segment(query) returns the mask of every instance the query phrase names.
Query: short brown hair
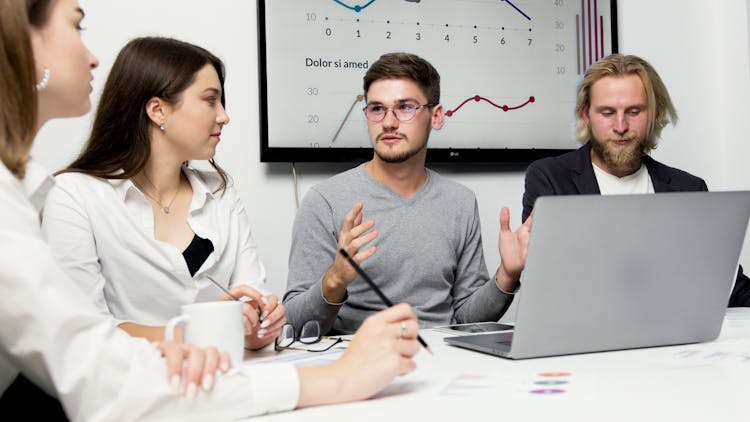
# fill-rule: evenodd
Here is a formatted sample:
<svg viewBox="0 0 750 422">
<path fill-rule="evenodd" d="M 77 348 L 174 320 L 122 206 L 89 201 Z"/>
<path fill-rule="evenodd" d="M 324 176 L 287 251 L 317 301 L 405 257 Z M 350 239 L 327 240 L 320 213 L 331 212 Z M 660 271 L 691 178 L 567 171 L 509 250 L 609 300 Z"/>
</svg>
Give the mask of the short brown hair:
<svg viewBox="0 0 750 422">
<path fill-rule="evenodd" d="M 130 179 L 144 168 L 151 154 L 150 139 L 151 122 L 146 110 L 146 104 L 154 96 L 172 104 L 179 103 L 183 92 L 194 82 L 197 73 L 206 65 L 210 65 L 216 70 L 222 90 L 220 103 L 225 106 L 224 79 L 224 66 L 221 60 L 207 50 L 189 43 L 169 38 L 155 37 L 142 37 L 131 40 L 119 53 L 106 81 L 96 113 L 91 134 L 82 152 L 63 172 L 78 172 L 106 179 Z M 208 161 L 217 171 L 222 181 L 218 191 L 223 191 L 227 183 L 227 175 L 212 158 Z"/>
<path fill-rule="evenodd" d="M 52 8 L 53 0 L 1 0 L 0 6 L 0 158 L 9 171 L 21 180 L 25 175 L 25 170 L 37 128 L 37 97 L 34 90 L 36 73 L 29 31 L 29 26 L 41 27 L 46 24 Z"/>
<path fill-rule="evenodd" d="M 656 148 L 662 129 L 669 123 L 675 124 L 678 119 L 677 114 L 665 85 L 656 71 L 648 62 L 641 58 L 633 55 L 612 54 L 591 66 L 585 73 L 584 77 L 579 86 L 575 115 L 576 119 L 576 134 L 578 141 L 587 142 L 591 136 L 589 127 L 583 119 L 583 113 L 590 107 L 591 99 L 591 88 L 595 82 L 605 77 L 617 77 L 629 75 L 637 75 L 641 80 L 645 88 L 648 104 L 648 120 L 647 133 L 645 134 L 644 153 Z"/>
<path fill-rule="evenodd" d="M 373 82 L 384 79 L 408 79 L 414 81 L 419 87 L 427 99 L 428 103 L 434 104 L 438 104 L 440 100 L 440 76 L 436 69 L 427 61 L 420 57 L 410 53 L 397 52 L 382 55 L 378 60 L 373 63 L 364 76 L 364 92 L 366 100 L 369 87 Z"/>
</svg>

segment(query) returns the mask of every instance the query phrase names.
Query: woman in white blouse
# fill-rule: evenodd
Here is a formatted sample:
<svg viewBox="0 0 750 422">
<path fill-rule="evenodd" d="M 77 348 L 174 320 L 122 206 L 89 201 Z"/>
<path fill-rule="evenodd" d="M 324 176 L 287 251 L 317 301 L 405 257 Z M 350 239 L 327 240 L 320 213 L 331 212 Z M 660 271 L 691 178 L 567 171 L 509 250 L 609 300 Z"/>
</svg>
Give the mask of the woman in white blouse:
<svg viewBox="0 0 750 422">
<path fill-rule="evenodd" d="M 291 365 L 248 365 L 214 378 L 216 368 L 228 368 L 228 356 L 213 349 L 202 350 L 193 346 L 164 341 L 154 345 L 143 339 L 132 337 L 112 325 L 110 317 L 99 313 L 84 294 L 57 265 L 40 232 L 38 209 L 52 180 L 28 161 L 34 137 L 44 124 L 53 118 L 80 116 L 89 110 L 92 72 L 99 62 L 83 45 L 79 32 L 84 13 L 76 0 L 0 0 L 0 388 L 1 395 L 20 372 L 51 395 L 59 398 L 70 420 L 230 420 L 261 413 L 314 405 L 363 399 L 377 393 L 395 377 L 415 369 L 412 358 L 419 348 L 416 338 L 418 327 L 413 311 L 404 303 L 373 315 L 361 327 L 342 358 L 326 366 L 296 368 Z M 39 403 L 17 402 L 23 413 L 11 413 L 0 405 L 0 415 L 20 415 L 32 420 Z"/>
<path fill-rule="evenodd" d="M 253 300 L 244 304 L 246 347 L 254 350 L 272 342 L 285 322 L 284 307 L 275 295 L 264 294 L 265 272 L 250 232 L 246 211 L 228 177 L 213 159 L 222 129 L 229 121 L 225 106 L 223 63 L 215 56 L 199 46 L 168 38 L 144 37 L 130 41 L 118 55 L 103 90 L 90 137 L 80 156 L 56 177 L 56 186 L 50 191 L 44 209 L 43 230 L 60 264 L 90 297 L 101 311 L 113 315 L 118 326 L 131 334 L 153 340 L 163 340 L 165 323 L 180 312 L 180 305 L 209 300 L 231 300 L 212 281 L 220 283 L 236 297 L 247 296 Z M 188 164 L 191 160 L 206 160 L 214 167 L 212 171 L 197 170 Z"/>
</svg>

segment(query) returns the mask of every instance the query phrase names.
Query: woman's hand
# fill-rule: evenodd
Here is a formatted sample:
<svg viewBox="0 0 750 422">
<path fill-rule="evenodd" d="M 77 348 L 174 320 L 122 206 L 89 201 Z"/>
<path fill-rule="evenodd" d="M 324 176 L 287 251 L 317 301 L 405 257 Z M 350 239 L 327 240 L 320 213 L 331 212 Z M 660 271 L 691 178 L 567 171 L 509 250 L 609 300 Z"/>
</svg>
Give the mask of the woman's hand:
<svg viewBox="0 0 750 422">
<path fill-rule="evenodd" d="M 240 299 L 243 303 L 243 315 L 245 330 L 245 349 L 256 350 L 262 348 L 271 343 L 280 334 L 282 325 L 286 324 L 285 308 L 276 295 L 265 296 L 255 289 L 249 286 L 240 284 L 229 289 L 233 296 Z M 218 300 L 234 300 L 223 293 Z"/>
<path fill-rule="evenodd" d="M 280 335 L 282 326 L 286 324 L 287 320 L 285 316 L 285 306 L 281 304 L 277 296 L 273 295 L 263 296 L 261 307 L 259 308 L 261 312 L 258 320 L 259 326 L 248 335 L 246 335 L 245 342 L 245 347 L 251 350 L 256 350 L 264 347 L 274 341 Z"/>
<path fill-rule="evenodd" d="M 413 371 L 416 367 L 413 357 L 419 350 L 420 346 L 417 340 L 419 326 L 412 308 L 406 304 L 400 304 L 368 317 L 356 333 L 348 348 L 341 358 L 332 364 L 321 367 L 298 367 L 301 387 L 299 407 L 330 403 L 338 403 L 365 399 L 379 392 L 395 378 Z"/>
<path fill-rule="evenodd" d="M 227 352 L 220 352 L 214 347 L 203 349 L 196 346 L 173 341 L 161 341 L 155 345 L 166 360 L 168 380 L 170 385 L 175 392 L 182 392 L 190 401 L 196 397 L 198 385 L 206 391 L 210 391 L 215 383 L 217 369 L 225 373 L 230 367 L 230 358 Z"/>
</svg>

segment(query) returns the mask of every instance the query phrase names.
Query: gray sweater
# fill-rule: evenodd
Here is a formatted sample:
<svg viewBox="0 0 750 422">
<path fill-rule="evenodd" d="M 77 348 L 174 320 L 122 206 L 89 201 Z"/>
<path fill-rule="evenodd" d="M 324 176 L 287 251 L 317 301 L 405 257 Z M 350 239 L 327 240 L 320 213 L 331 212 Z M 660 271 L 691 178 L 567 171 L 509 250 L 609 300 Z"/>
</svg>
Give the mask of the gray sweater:
<svg viewBox="0 0 750 422">
<path fill-rule="evenodd" d="M 378 246 L 376 253 L 360 265 L 393 303 L 406 302 L 413 306 L 422 327 L 446 324 L 498 320 L 510 305 L 513 296 L 502 292 L 488 275 L 483 255 L 479 217 L 476 199 L 472 191 L 429 170 L 427 182 L 413 198 L 404 198 L 378 182 L 360 165 L 314 186 L 304 198 L 295 218 L 289 262 L 289 276 L 284 300 L 288 321 L 298 330 L 306 320 L 318 319 L 323 333 L 354 333 L 367 316 L 386 307 L 374 292 L 359 276 L 347 289 L 347 297 L 342 305 L 327 304 L 322 295 L 322 278 L 334 260 L 339 232 L 345 216 L 358 201 L 363 203 L 363 221 L 373 219 L 379 235 L 370 245 Z"/>
</svg>

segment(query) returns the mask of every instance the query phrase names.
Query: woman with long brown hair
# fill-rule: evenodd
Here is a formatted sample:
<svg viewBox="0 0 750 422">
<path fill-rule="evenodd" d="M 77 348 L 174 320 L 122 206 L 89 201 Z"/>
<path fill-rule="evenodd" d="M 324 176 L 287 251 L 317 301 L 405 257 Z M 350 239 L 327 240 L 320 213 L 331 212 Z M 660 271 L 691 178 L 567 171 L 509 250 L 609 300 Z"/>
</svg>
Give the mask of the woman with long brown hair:
<svg viewBox="0 0 750 422">
<path fill-rule="evenodd" d="M 59 263 L 105 314 L 111 314 L 120 327 L 133 335 L 156 341 L 164 339 L 164 325 L 186 304 L 217 299 L 232 300 L 213 283 L 219 283 L 237 298 L 245 296 L 251 299 L 244 304 L 245 347 L 258 350 L 272 342 L 286 321 L 283 306 L 274 294 L 265 294 L 265 271 L 252 238 L 246 211 L 226 174 L 213 160 L 222 130 L 230 121 L 225 109 L 224 67 L 220 59 L 201 47 L 169 38 L 144 37 L 132 40 L 122 49 L 114 63 L 105 84 L 89 138 L 79 157 L 56 177 L 56 184 L 49 194 L 44 208 L 43 231 Z M 214 170 L 201 170 L 191 165 L 198 160 L 206 160 Z"/>
</svg>

